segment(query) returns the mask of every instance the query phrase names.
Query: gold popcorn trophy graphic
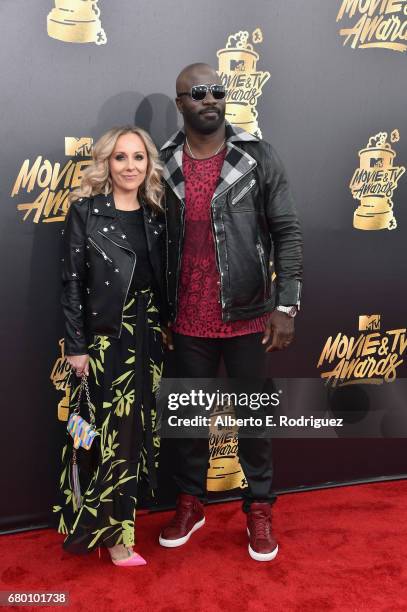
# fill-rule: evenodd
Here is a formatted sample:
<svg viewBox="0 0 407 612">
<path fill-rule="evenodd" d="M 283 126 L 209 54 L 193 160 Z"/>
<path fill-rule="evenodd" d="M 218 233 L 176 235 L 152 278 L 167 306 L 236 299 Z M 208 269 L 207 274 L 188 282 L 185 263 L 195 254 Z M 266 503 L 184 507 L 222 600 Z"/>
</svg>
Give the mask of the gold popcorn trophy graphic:
<svg viewBox="0 0 407 612">
<path fill-rule="evenodd" d="M 97 5 L 98 0 L 55 0 L 55 6 L 48 15 L 47 20 L 47 30 L 50 37 L 66 42 L 77 43 L 89 43 L 93 42 L 100 46 L 108 41 L 100 20 L 100 11 Z"/>
<path fill-rule="evenodd" d="M 232 405 L 217 405 L 211 413 L 211 424 L 209 432 L 209 451 L 210 457 L 207 475 L 207 490 L 212 492 L 229 490 L 237 488 L 244 488 L 248 486 L 237 455 L 238 442 L 237 440 L 238 428 L 234 426 L 217 426 L 214 424 L 217 417 L 235 417 L 235 412 Z"/>
<path fill-rule="evenodd" d="M 361 202 L 354 213 L 353 225 L 356 229 L 367 230 L 395 229 L 398 225 L 393 212 L 393 194 L 398 185 L 399 180 L 405 171 L 405 167 L 392 165 L 396 154 L 387 140 L 388 136 L 387 132 L 381 132 L 370 138 L 367 147 L 359 151 L 360 165 L 354 174 L 350 183 L 350 187 L 353 197 Z M 391 134 L 390 138 L 391 144 L 399 141 L 399 130 L 394 130 Z"/>
<path fill-rule="evenodd" d="M 246 31 L 240 31 L 229 37 L 225 48 L 218 51 L 219 66 L 218 73 L 227 91 L 226 117 L 230 122 L 260 138 L 261 132 L 257 121 L 258 113 L 256 109 L 257 101 L 262 92 L 263 86 L 270 77 L 270 73 L 266 71 L 258 71 L 257 66 L 259 55 L 248 41 L 250 34 Z M 256 44 L 263 41 L 262 31 L 258 28 L 252 33 L 252 42 Z"/>
</svg>

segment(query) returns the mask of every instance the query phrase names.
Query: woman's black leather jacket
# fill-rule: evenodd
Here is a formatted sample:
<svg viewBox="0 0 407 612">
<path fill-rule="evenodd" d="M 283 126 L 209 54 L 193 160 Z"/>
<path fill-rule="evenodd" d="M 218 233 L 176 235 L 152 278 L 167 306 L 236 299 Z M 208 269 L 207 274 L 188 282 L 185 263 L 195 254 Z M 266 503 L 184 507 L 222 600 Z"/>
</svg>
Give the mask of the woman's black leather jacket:
<svg viewBox="0 0 407 612">
<path fill-rule="evenodd" d="M 94 334 L 119 338 L 121 334 L 123 311 L 136 263 L 136 254 L 127 240 L 117 215 L 112 196 L 97 195 L 91 198 L 82 198 L 72 203 L 66 218 L 64 233 L 63 278 L 62 304 L 65 323 L 65 355 L 85 355 Z M 142 202 L 148 249 L 155 280 L 154 286 L 162 322 L 166 323 L 164 292 L 164 221 L 152 209 Z"/>
</svg>

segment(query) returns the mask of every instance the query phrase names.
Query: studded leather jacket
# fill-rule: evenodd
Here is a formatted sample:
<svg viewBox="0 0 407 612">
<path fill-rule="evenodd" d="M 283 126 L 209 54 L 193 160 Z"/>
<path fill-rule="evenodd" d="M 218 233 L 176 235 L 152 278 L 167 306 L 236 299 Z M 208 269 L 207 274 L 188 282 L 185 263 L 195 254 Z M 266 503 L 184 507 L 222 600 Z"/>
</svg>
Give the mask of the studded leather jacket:
<svg viewBox="0 0 407 612">
<path fill-rule="evenodd" d="M 72 203 L 67 215 L 64 229 L 62 279 L 63 287 L 61 300 L 65 322 L 65 355 L 86 354 L 93 334 L 104 335 L 119 339 L 121 334 L 123 310 L 136 264 L 136 255 L 121 228 L 112 197 L 99 195 L 92 198 L 83 198 Z M 154 287 L 162 322 L 166 322 L 163 275 L 164 237 L 164 222 L 147 206 L 143 205 L 144 220 L 149 254 L 155 281 Z"/>
<path fill-rule="evenodd" d="M 223 321 L 229 321 L 254 318 L 272 310 L 277 305 L 299 305 L 302 273 L 302 240 L 299 222 L 283 166 L 271 145 L 226 122 L 226 140 L 227 150 L 219 181 L 211 201 L 211 217 L 219 279 L 219 300 L 221 304 Z M 166 187 L 165 205 L 167 240 L 167 261 L 166 280 L 170 320 L 175 320 L 177 313 L 178 290 L 185 224 L 185 188 L 182 170 L 182 159 L 185 136 L 184 131 L 179 131 L 161 149 Z M 272 256 L 277 281 L 272 282 L 269 263 Z"/>
</svg>

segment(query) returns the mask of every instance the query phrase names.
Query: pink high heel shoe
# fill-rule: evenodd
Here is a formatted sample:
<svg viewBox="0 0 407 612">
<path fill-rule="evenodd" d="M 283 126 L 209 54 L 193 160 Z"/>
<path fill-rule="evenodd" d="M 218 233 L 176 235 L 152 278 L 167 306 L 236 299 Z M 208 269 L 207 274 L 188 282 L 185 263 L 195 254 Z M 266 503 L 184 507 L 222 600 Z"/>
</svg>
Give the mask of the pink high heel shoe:
<svg viewBox="0 0 407 612">
<path fill-rule="evenodd" d="M 128 557 L 124 559 L 113 559 L 109 552 L 109 556 L 113 564 L 120 567 L 128 567 L 146 565 L 147 561 L 137 553 L 131 549 L 127 549 L 130 553 Z M 99 560 L 101 557 L 101 547 L 98 547 Z"/>
<path fill-rule="evenodd" d="M 117 566 L 122 567 L 126 567 L 146 565 L 147 564 L 146 560 L 137 553 L 133 551 L 131 555 L 128 558 L 124 559 L 116 560 L 112 558 L 112 562 Z"/>
</svg>

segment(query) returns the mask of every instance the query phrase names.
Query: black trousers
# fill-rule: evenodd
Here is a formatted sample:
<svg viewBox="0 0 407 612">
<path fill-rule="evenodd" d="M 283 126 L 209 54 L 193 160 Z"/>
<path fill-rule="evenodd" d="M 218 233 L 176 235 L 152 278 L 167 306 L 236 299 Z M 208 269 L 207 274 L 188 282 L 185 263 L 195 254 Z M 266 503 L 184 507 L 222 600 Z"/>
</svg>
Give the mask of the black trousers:
<svg viewBox="0 0 407 612">
<path fill-rule="evenodd" d="M 204 338 L 188 336 L 174 333 L 174 352 L 176 376 L 180 378 L 216 378 L 222 356 L 228 377 L 242 379 L 246 378 L 261 380 L 266 378 L 267 355 L 261 342 L 263 334 L 257 333 L 229 338 Z M 248 511 L 252 501 L 263 501 L 272 504 L 276 498 L 272 491 L 272 478 L 273 474 L 271 444 L 271 438 L 255 438 L 239 437 L 238 452 L 239 460 L 249 486 L 242 490 L 244 512 Z M 176 456 L 174 479 L 179 491 L 196 496 L 203 500 L 206 496 L 206 480 L 209 461 L 209 451 L 208 440 L 204 438 L 188 439 L 175 439 L 173 445 Z"/>
</svg>

